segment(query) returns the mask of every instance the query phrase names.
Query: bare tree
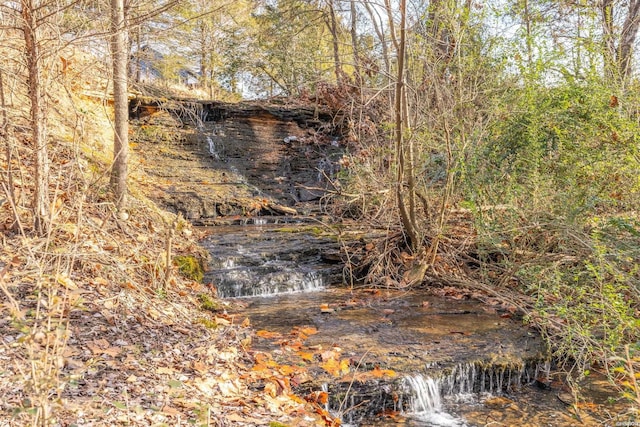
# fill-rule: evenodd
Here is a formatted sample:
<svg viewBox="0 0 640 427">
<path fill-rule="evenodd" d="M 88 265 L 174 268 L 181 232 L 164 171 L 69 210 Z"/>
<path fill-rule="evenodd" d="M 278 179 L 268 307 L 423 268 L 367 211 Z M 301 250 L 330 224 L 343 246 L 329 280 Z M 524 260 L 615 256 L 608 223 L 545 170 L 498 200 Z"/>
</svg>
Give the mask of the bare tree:
<svg viewBox="0 0 640 427">
<path fill-rule="evenodd" d="M 29 119 L 31 131 L 31 142 L 33 147 L 34 169 L 34 178 L 35 182 L 33 200 L 34 229 L 39 234 L 46 234 L 50 223 L 50 205 L 48 185 L 49 169 L 49 160 L 47 148 L 47 123 L 45 95 L 45 90 L 42 79 L 42 59 L 40 34 L 41 30 L 41 20 L 38 15 L 43 12 L 44 6 L 37 0 L 21 0 L 22 33 L 24 38 L 26 62 L 28 71 L 27 85 L 29 93 L 30 109 Z"/>
<path fill-rule="evenodd" d="M 336 81 L 339 86 L 343 80 L 344 74 L 342 69 L 342 65 L 340 57 L 339 45 L 338 22 L 337 18 L 334 4 L 333 0 L 326 0 L 327 5 L 328 9 L 328 17 L 326 18 L 326 22 L 332 36 L 332 41 Z"/>
<path fill-rule="evenodd" d="M 622 83 L 627 81 L 630 75 L 633 50 L 636 41 L 640 23 L 640 0 L 630 0 L 627 4 L 627 9 L 621 29 L 617 32 L 615 13 L 615 4 L 614 0 L 600 0 L 599 3 L 603 31 L 605 70 L 605 76 L 608 78 L 618 77 Z"/>
<path fill-rule="evenodd" d="M 111 176 L 111 183 L 114 193 L 118 210 L 126 207 L 129 147 L 128 140 L 128 92 L 127 75 L 128 53 L 127 34 L 124 7 L 124 0 L 111 0 L 111 24 L 112 34 L 111 43 L 113 74 L 114 106 L 114 158 Z"/>
<path fill-rule="evenodd" d="M 399 6 L 400 22 L 397 28 L 393 18 L 393 13 L 390 0 L 385 0 L 385 4 L 389 21 L 389 27 L 392 41 L 396 52 L 397 64 L 394 103 L 394 116 L 396 155 L 397 166 L 396 189 L 397 203 L 403 228 L 408 237 L 411 250 L 415 252 L 420 250 L 422 243 L 416 218 L 416 201 L 414 167 L 414 153 L 412 141 L 407 139 L 406 135 L 409 128 L 405 81 L 406 33 L 406 0 L 400 0 Z"/>
</svg>

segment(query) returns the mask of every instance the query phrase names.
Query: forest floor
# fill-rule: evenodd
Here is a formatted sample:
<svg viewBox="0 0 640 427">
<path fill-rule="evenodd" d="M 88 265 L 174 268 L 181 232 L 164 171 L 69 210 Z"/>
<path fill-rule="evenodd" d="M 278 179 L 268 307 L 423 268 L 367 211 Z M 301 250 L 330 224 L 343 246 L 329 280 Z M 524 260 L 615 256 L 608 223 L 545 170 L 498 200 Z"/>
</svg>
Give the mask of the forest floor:
<svg viewBox="0 0 640 427">
<path fill-rule="evenodd" d="M 169 177 L 152 173 L 159 162 L 172 158 L 184 163 L 193 152 L 155 145 L 153 154 L 141 141 L 133 141 L 130 206 L 127 212 L 116 212 L 111 205 L 106 172 L 109 161 L 110 120 L 91 99 L 75 101 L 92 114 L 80 135 L 59 136 L 53 158 L 51 193 L 54 197 L 54 218 L 49 235 L 38 237 L 29 232 L 29 151 L 25 143 L 16 146 L 11 166 L 15 170 L 13 199 L 0 204 L 1 247 L 0 265 L 0 427 L 29 425 L 78 426 L 131 425 L 135 426 L 191 424 L 209 426 L 331 426 L 340 423 L 325 411 L 326 393 L 297 396 L 292 389 L 309 379 L 308 361 L 334 376 L 348 373 L 350 362 L 333 349 L 305 349 L 305 340 L 317 332 L 312 328 L 298 328 L 285 335 L 253 330 L 250 320 L 229 313 L 238 311 L 216 298 L 215 288 L 197 281 L 198 263 L 205 263 L 208 256 L 197 243 L 202 233 L 189 222 L 161 208 L 176 209 L 175 201 L 162 203 L 173 189 Z M 238 197 L 238 189 L 231 185 L 218 185 L 211 197 L 222 201 L 217 209 L 231 209 L 234 216 L 275 206 L 250 190 Z M 295 354 L 299 364 L 287 363 L 251 346 L 257 340 L 275 340 L 284 352 Z M 185 172 L 199 186 L 213 187 L 211 179 Z M 392 370 L 372 369 L 370 379 L 395 375 Z M 174 127 L 164 138 L 192 141 Z M 178 257 L 187 261 L 180 267 L 175 261 Z M 272 174 L 278 179 L 278 164 Z M 173 260 L 167 266 L 167 251 Z"/>
<path fill-rule="evenodd" d="M 59 110 L 87 111 L 81 134 L 71 134 L 52 126 L 56 143 L 52 158 L 52 186 L 54 220 L 47 235 L 39 238 L 29 231 L 30 161 L 27 142 L 17 137 L 8 169 L 12 172 L 13 194 L 0 204 L 1 249 L 0 260 L 0 426 L 45 425 L 63 426 L 148 425 L 180 425 L 184 423 L 209 426 L 278 425 L 304 426 L 330 425 L 334 422 L 314 396 L 308 401 L 291 393 L 290 369 L 268 361 L 268 356 L 252 350 L 251 343 L 256 334 L 247 320 L 226 315 L 225 303 L 216 300 L 213 289 L 196 281 L 193 274 L 208 255 L 198 246 L 199 231 L 188 222 L 158 208 L 144 193 L 145 185 L 165 185 L 140 167 L 144 161 L 134 150 L 131 160 L 130 200 L 127 212 L 116 212 L 110 203 L 106 170 L 109 160 L 110 121 L 106 112 L 92 99 L 74 98 L 75 105 L 63 105 Z M 175 261 L 181 255 L 191 265 L 183 275 Z M 50 121 L 70 119 L 64 112 Z M 174 261 L 167 267 L 167 250 Z"/>
</svg>

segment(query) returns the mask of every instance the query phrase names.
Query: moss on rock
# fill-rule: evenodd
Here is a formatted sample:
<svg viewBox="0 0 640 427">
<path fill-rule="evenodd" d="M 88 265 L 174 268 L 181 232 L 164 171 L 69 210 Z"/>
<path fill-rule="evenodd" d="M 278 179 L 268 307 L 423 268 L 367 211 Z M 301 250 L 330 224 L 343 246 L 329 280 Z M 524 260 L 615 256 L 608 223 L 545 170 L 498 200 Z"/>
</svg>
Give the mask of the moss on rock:
<svg viewBox="0 0 640 427">
<path fill-rule="evenodd" d="M 180 273 L 185 277 L 194 281 L 201 282 L 204 276 L 204 269 L 201 262 L 197 257 L 190 255 L 184 256 L 178 256 L 174 257 L 174 264 L 178 266 Z"/>
</svg>

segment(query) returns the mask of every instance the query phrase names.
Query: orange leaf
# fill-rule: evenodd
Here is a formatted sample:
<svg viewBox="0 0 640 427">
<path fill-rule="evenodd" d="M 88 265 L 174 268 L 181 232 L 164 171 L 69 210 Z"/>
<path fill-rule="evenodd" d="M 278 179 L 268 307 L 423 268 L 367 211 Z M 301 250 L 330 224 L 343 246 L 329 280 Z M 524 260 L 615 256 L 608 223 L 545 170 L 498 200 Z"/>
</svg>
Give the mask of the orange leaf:
<svg viewBox="0 0 640 427">
<path fill-rule="evenodd" d="M 379 368 L 381 367 L 376 366 L 371 372 L 372 375 L 376 378 L 382 378 L 385 376 L 391 377 L 395 377 L 396 375 L 395 371 L 391 370 L 383 370 Z"/>
<path fill-rule="evenodd" d="M 286 375 L 290 375 L 296 373 L 299 369 L 296 367 L 289 365 L 281 365 L 278 369 L 281 374 Z"/>
<path fill-rule="evenodd" d="M 328 401 L 328 393 L 323 391 L 312 391 L 305 399 L 309 402 L 317 403 L 321 405 L 325 405 Z"/>
<path fill-rule="evenodd" d="M 300 351 L 296 353 L 304 360 L 309 361 L 313 361 L 314 358 L 314 354 L 312 353 Z"/>
<path fill-rule="evenodd" d="M 337 377 L 342 374 L 345 374 L 349 372 L 349 360 L 344 358 L 341 362 L 333 358 L 328 360 L 320 365 L 323 369 L 333 376 Z"/>
<path fill-rule="evenodd" d="M 324 303 L 320 305 L 320 309 L 321 313 L 332 313 L 334 310 L 330 308 L 328 304 Z"/>
<path fill-rule="evenodd" d="M 309 336 L 312 335 L 317 334 L 318 332 L 318 330 L 314 327 L 306 327 L 302 329 L 301 328 L 301 332 Z"/>
<path fill-rule="evenodd" d="M 320 365 L 322 368 L 330 374 L 337 377 L 339 374 L 340 367 L 338 361 L 332 358 L 326 361 Z"/>
<path fill-rule="evenodd" d="M 276 332 L 273 332 L 265 330 L 261 330 L 256 332 L 256 334 L 258 337 L 270 339 L 275 338 L 281 338 L 281 334 Z"/>
</svg>

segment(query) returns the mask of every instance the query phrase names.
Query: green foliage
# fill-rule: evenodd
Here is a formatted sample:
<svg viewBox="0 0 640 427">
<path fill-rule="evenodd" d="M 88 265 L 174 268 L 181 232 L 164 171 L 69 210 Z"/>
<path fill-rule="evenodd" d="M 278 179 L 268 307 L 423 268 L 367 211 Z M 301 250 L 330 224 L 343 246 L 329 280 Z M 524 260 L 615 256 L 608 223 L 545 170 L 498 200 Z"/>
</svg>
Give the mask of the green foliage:
<svg viewBox="0 0 640 427">
<path fill-rule="evenodd" d="M 205 318 L 199 318 L 197 321 L 197 323 L 201 324 L 204 326 L 209 329 L 217 329 L 218 325 L 215 321 Z"/>
<path fill-rule="evenodd" d="M 625 113 L 617 104 L 624 101 L 613 97 L 607 88 L 592 82 L 582 84 L 570 82 L 556 87 L 531 86 L 513 90 L 504 102 L 500 120 L 493 124 L 489 141 L 484 150 L 481 169 L 483 184 L 493 193 L 492 198 L 533 210 L 541 209 L 544 205 L 549 213 L 570 218 L 580 216 L 587 217 L 594 209 L 603 210 L 638 207 L 638 189 L 637 177 L 638 155 L 637 135 L 640 130 L 636 117 Z"/>
<path fill-rule="evenodd" d="M 185 256 L 178 256 L 174 257 L 174 264 L 178 266 L 180 273 L 185 277 L 192 280 L 199 282 L 203 279 L 204 275 L 204 269 L 200 260 L 194 256 L 189 255 Z"/>
<path fill-rule="evenodd" d="M 577 230 L 573 230 L 575 241 L 564 241 L 565 253 L 569 247 L 589 246 L 589 251 L 582 256 L 564 260 L 559 256 L 555 262 L 539 261 L 519 269 L 518 279 L 527 285 L 526 291 L 535 298 L 536 323 L 543 328 L 553 347 L 558 359 L 568 362 L 582 374 L 595 359 L 607 365 L 612 357 L 622 354 L 626 345 L 640 340 L 640 321 L 637 315 L 640 305 L 640 268 L 637 263 L 640 258 L 640 244 L 635 236 L 640 229 L 637 221 L 617 219 L 596 224 L 589 234 L 578 235 Z"/>
<path fill-rule="evenodd" d="M 555 85 L 529 84 L 512 88 L 497 104 L 496 120 L 491 122 L 487 136 L 466 163 L 464 195 L 465 203 L 475 214 L 479 233 L 479 244 L 490 262 L 499 261 L 506 271 L 513 272 L 520 290 L 533 299 L 530 320 L 543 331 L 558 360 L 566 362 L 566 369 L 583 376 L 595 360 L 607 365 L 624 353 L 625 346 L 640 341 L 640 267 L 640 224 L 633 214 L 640 206 L 638 138 L 640 127 L 632 105 L 638 102 L 629 95 L 617 97 L 606 84 L 596 80 L 580 82 L 569 80 Z"/>
<path fill-rule="evenodd" d="M 216 312 L 221 310 L 221 307 L 219 303 L 212 299 L 209 295 L 202 293 L 198 295 L 198 299 L 200 300 L 201 304 L 201 309 L 209 311 Z"/>
</svg>

